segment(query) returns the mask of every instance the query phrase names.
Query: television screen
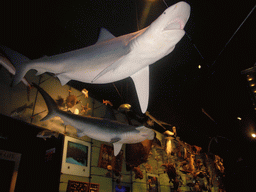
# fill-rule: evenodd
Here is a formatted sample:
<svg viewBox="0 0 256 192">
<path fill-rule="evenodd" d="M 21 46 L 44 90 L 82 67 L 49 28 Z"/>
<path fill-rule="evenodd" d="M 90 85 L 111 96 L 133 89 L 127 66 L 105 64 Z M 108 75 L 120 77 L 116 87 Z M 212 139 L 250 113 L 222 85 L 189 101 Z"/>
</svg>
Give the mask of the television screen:
<svg viewBox="0 0 256 192">
<path fill-rule="evenodd" d="M 63 174 L 67 174 L 81 176 L 89 177 L 90 173 L 90 162 L 91 144 L 88 142 L 74 138 L 67 136 L 65 136 L 64 144 L 63 148 L 63 152 L 62 167 L 61 171 Z"/>
<path fill-rule="evenodd" d="M 73 143 L 75 142 L 68 141 L 67 154 L 66 158 L 66 162 L 69 163 L 88 167 L 88 146 L 83 145 L 78 143 Z"/>
</svg>

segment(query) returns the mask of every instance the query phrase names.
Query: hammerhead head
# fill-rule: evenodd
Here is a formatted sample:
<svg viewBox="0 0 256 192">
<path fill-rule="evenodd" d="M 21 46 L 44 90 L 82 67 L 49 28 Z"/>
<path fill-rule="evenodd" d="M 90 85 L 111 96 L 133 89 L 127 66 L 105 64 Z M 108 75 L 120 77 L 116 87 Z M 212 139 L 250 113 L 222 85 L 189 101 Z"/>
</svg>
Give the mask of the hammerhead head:
<svg viewBox="0 0 256 192">
<path fill-rule="evenodd" d="M 50 96 L 50 95 L 37 85 L 33 83 L 32 85 L 37 88 L 40 93 L 43 97 L 45 101 L 48 108 L 48 113 L 41 121 L 47 120 L 52 118 L 58 116 L 63 120 L 66 125 L 70 125 L 77 129 L 77 134 L 79 138 L 85 135 L 89 137 L 97 140 L 106 142 L 113 143 L 114 149 L 114 155 L 117 156 L 121 149 L 123 144 L 127 143 L 131 144 L 134 143 L 138 143 L 147 139 L 149 140 L 153 140 L 155 134 L 153 130 L 142 126 L 136 127 L 129 125 L 123 124 L 116 121 L 112 121 L 107 119 L 92 117 L 87 117 L 78 115 L 63 111 L 59 109 L 56 103 Z"/>
<path fill-rule="evenodd" d="M 71 80 L 75 80 L 87 83 L 103 84 L 118 81 L 126 78 L 131 77 L 135 85 L 142 113 L 143 113 L 147 110 L 149 97 L 149 66 L 167 55 L 174 50 L 175 46 L 185 34 L 184 27 L 190 16 L 190 6 L 184 2 L 180 2 L 168 8 L 149 26 L 136 32 L 116 37 L 103 28 L 101 29 L 98 41 L 93 45 L 76 50 L 48 57 L 47 56 L 27 62 L 26 61 L 17 66 L 13 82 L 13 86 L 20 82 L 20 81 L 30 69 L 34 69 L 38 71 L 37 75 L 47 72 L 54 73 L 59 79 L 62 85 L 65 84 Z"/>
</svg>

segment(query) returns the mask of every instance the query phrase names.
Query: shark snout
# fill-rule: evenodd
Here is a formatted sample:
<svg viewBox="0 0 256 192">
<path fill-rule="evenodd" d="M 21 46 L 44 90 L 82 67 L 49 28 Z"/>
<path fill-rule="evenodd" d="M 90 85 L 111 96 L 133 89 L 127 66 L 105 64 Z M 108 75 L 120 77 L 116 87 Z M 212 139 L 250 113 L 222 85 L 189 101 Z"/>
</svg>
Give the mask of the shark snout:
<svg viewBox="0 0 256 192">
<path fill-rule="evenodd" d="M 164 28 L 164 30 L 183 30 L 187 21 L 188 21 L 190 14 L 190 5 L 185 2 L 180 2 L 168 8 L 167 9 L 164 13 L 162 18 L 162 22 L 167 21 L 168 21 Z"/>
</svg>

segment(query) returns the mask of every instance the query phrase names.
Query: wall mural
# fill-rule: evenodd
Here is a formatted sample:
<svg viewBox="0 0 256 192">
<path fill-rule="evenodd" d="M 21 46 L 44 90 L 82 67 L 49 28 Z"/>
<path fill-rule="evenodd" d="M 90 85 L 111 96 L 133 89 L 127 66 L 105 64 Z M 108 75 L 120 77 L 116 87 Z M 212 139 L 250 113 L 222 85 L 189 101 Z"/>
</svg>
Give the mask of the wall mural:
<svg viewBox="0 0 256 192">
<path fill-rule="evenodd" d="M 158 176 L 165 175 L 165 174 L 169 177 L 170 188 L 175 191 L 182 191 L 186 189 L 186 191 L 210 191 L 214 188 L 218 188 L 220 190 L 225 191 L 224 183 L 225 171 L 224 173 L 223 159 L 216 155 L 210 154 L 202 153 L 200 147 L 194 145 L 190 145 L 180 140 L 179 137 L 172 137 L 171 144 L 172 152 L 166 151 L 166 146 L 162 145 L 162 147 L 158 146 L 152 146 L 151 150 L 148 156 L 146 161 L 137 166 L 138 161 L 134 159 L 133 162 L 136 166 L 134 173 L 135 179 L 142 179 L 145 174 L 154 174 Z M 162 141 L 165 141 L 165 145 L 169 144 L 170 136 L 166 136 L 168 137 L 164 137 Z M 133 155 L 140 155 L 141 152 L 136 151 L 136 147 L 134 147 L 135 150 Z M 129 157 L 126 157 L 128 160 L 126 163 L 130 166 L 132 162 L 129 162 Z M 151 180 L 148 179 L 147 183 L 150 184 L 152 179 Z M 148 190 L 156 190 L 149 187 Z M 165 163 L 158 164 L 163 161 Z"/>
<path fill-rule="evenodd" d="M 114 152 L 113 147 L 102 143 L 99 156 L 98 167 L 100 167 L 108 170 L 109 171 L 107 174 L 108 177 L 112 177 L 112 171 L 118 176 L 121 172 L 123 160 L 123 153 L 122 149 L 121 152 L 116 156 L 114 156 Z"/>
</svg>

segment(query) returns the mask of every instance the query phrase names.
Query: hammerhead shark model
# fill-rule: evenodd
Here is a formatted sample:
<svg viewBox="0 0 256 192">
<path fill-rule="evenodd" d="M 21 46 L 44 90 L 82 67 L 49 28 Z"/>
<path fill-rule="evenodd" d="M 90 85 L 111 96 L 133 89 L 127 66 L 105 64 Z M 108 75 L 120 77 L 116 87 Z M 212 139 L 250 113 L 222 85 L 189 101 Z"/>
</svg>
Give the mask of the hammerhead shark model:
<svg viewBox="0 0 256 192">
<path fill-rule="evenodd" d="M 149 66 L 167 55 L 174 50 L 175 46 L 185 34 L 184 27 L 190 15 L 190 6 L 184 2 L 180 2 L 168 8 L 149 26 L 136 32 L 117 37 L 114 36 L 104 28 L 101 29 L 98 41 L 93 45 L 80 49 L 48 57 L 44 57 L 34 60 L 28 62 L 26 61 L 17 66 L 13 82 L 13 85 L 18 84 L 28 71 L 31 69 L 37 70 L 37 75 L 47 72 L 54 73 L 59 79 L 62 85 L 63 85 L 72 80 L 88 83 L 103 84 L 118 81 L 128 77 L 132 78 L 135 85 L 142 113 L 146 111 L 148 106 L 149 92 Z"/>
<path fill-rule="evenodd" d="M 56 103 L 50 96 L 50 95 L 37 85 L 33 83 L 32 85 L 37 88 L 40 93 L 43 97 L 45 101 L 48 108 L 48 113 L 41 121 L 47 120 L 52 118 L 58 116 L 63 120 L 66 125 L 70 125 L 77 129 L 77 134 L 80 138 L 85 135 L 89 137 L 97 140 L 106 142 L 113 143 L 114 149 L 114 156 L 118 155 L 124 143 L 129 143 L 129 144 L 142 142 L 147 139 L 149 140 L 153 140 L 155 135 L 154 130 L 150 129 L 143 126 L 135 127 L 130 125 L 122 124 L 116 121 L 112 121 L 107 119 L 91 117 L 87 117 L 78 115 L 63 111 L 59 109 Z"/>
</svg>

